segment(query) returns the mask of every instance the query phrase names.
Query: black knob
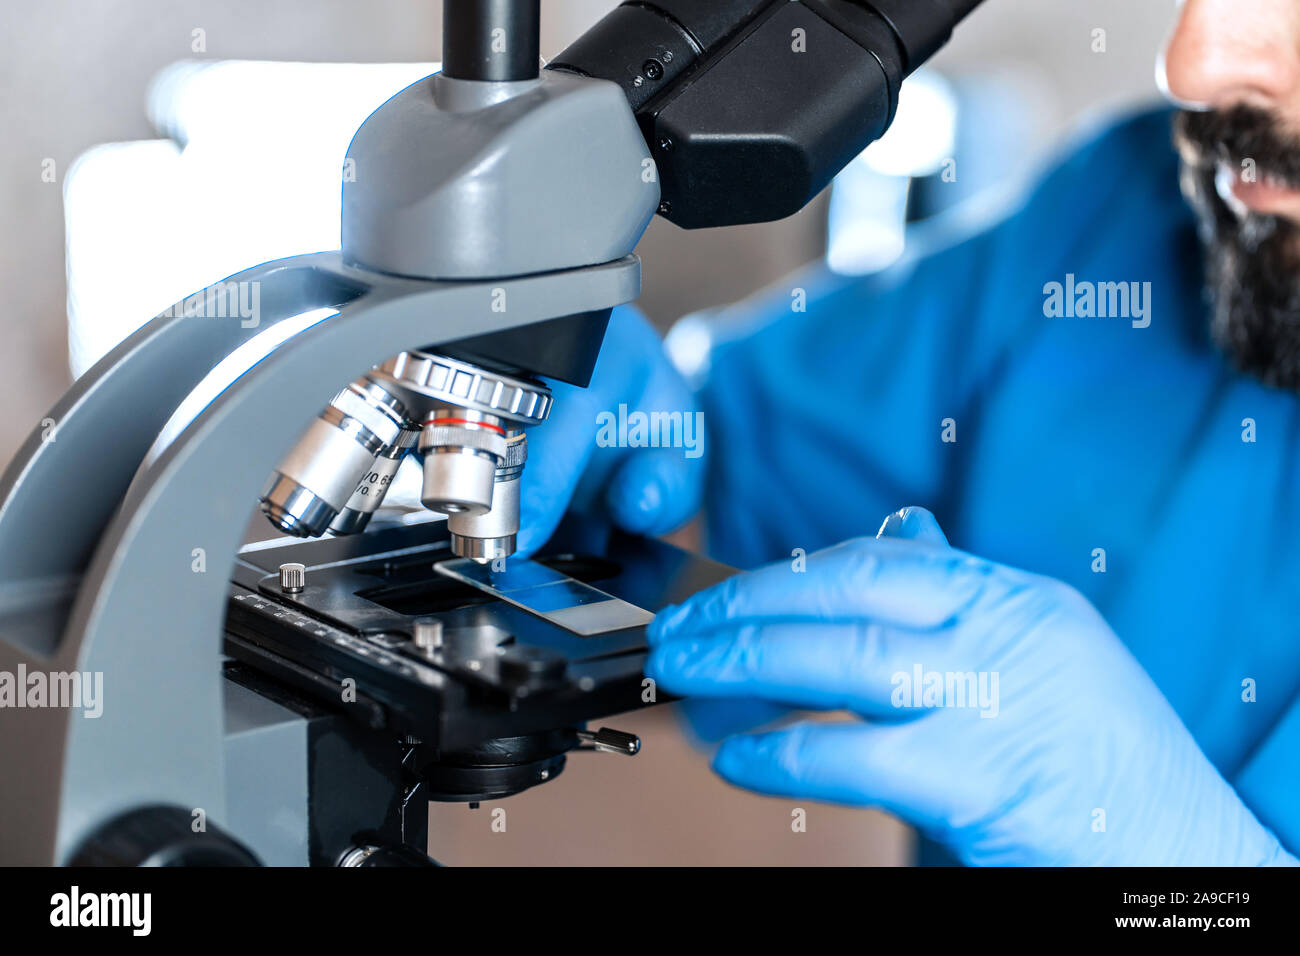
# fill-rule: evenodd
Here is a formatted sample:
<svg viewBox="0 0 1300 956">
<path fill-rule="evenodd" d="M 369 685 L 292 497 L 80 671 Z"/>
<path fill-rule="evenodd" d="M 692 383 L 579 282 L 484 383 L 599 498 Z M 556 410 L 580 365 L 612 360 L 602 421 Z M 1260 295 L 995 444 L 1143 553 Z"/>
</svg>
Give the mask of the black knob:
<svg viewBox="0 0 1300 956">
<path fill-rule="evenodd" d="M 209 825 L 204 831 L 194 832 L 192 812 L 179 807 L 159 805 L 132 810 L 112 820 L 85 841 L 68 862 L 73 866 L 100 866 L 123 867 L 148 866 L 192 866 L 215 867 L 260 865 L 256 857 L 240 843 Z"/>
<path fill-rule="evenodd" d="M 435 867 L 440 865 L 426 854 L 413 847 L 405 845 L 367 845 L 354 848 L 344 855 L 338 866 L 353 868 L 422 868 Z"/>
</svg>

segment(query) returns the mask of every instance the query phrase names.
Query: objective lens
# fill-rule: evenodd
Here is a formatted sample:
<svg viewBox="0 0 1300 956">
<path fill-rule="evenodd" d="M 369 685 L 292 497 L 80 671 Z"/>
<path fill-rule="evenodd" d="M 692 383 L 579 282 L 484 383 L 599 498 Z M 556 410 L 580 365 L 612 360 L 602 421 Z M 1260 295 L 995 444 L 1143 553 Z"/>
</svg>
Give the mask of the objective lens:
<svg viewBox="0 0 1300 956">
<path fill-rule="evenodd" d="M 513 554 L 516 549 L 516 538 L 520 525 L 520 481 L 527 458 L 527 441 L 523 430 L 516 430 L 508 434 L 506 458 L 495 472 L 491 509 L 480 515 L 454 514 L 449 517 L 450 547 L 454 554 L 485 563 Z"/>
<path fill-rule="evenodd" d="M 276 527 L 292 536 L 311 537 L 322 535 L 350 502 L 363 479 L 376 464 L 378 457 L 400 443 L 407 426 L 407 406 L 379 383 L 367 377 L 350 384 L 334 398 L 271 477 L 260 499 L 262 510 Z"/>
<path fill-rule="evenodd" d="M 329 527 L 329 533 L 338 536 L 356 534 L 364 531 L 373 515 L 381 505 L 400 466 L 418 440 L 419 430 L 413 427 L 403 428 L 397 442 L 376 457 L 371 468 L 360 480 L 347 503 Z"/>
<path fill-rule="evenodd" d="M 410 350 L 378 366 L 371 375 L 415 408 L 429 407 L 418 445 L 424 460 L 423 505 L 448 515 L 452 551 L 485 563 L 514 553 L 519 525 L 519 483 L 528 452 L 523 428 L 545 422 L 553 400 L 550 390 L 540 382 L 496 372 L 430 352 Z"/>
<path fill-rule="evenodd" d="M 419 446 L 424 458 L 424 484 L 422 503 L 429 509 L 452 515 L 481 515 L 491 510 L 496 471 L 505 460 L 508 447 L 504 428 L 496 417 L 464 409 L 441 407 L 432 412 L 420 436 Z"/>
</svg>

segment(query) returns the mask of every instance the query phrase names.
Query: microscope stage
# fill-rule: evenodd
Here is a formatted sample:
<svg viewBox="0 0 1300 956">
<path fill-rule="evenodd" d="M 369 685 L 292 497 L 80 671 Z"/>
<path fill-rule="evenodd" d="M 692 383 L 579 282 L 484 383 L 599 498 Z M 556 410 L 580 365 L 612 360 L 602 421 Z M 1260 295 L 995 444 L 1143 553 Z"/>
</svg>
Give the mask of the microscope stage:
<svg viewBox="0 0 1300 956">
<path fill-rule="evenodd" d="M 590 537 L 590 529 L 567 537 L 563 530 L 535 561 L 508 561 L 504 571 L 457 560 L 448 547 L 445 523 L 430 522 L 388 528 L 353 537 L 266 543 L 245 548 L 233 575 L 226 625 L 226 654 L 318 702 L 342 709 L 371 729 L 388 729 L 440 753 L 465 751 L 491 741 L 584 726 L 585 722 L 662 701 L 642 672 L 646 650 L 644 626 L 657 611 L 729 576 L 731 570 L 661 542 L 621 535 L 611 536 L 598 557 L 577 551 L 575 537 Z M 296 594 L 281 590 L 279 568 L 289 562 L 306 566 L 305 588 Z"/>
</svg>

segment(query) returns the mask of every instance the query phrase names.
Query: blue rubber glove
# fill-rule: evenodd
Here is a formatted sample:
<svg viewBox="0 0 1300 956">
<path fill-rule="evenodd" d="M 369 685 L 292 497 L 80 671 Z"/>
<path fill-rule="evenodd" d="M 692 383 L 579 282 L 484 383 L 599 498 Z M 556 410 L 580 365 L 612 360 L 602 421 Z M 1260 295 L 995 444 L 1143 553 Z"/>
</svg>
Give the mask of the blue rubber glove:
<svg viewBox="0 0 1300 956">
<path fill-rule="evenodd" d="M 687 448 L 601 446 L 601 414 L 618 417 L 621 405 L 629 412 L 695 414 L 697 407 L 691 391 L 665 355 L 660 337 L 636 309 L 625 307 L 614 310 L 590 387 L 583 389 L 555 382 L 553 410 L 548 422 L 529 430 L 529 456 L 521 489 L 521 523 L 517 555 L 524 558 L 547 542 L 569 506 L 593 517 L 605 517 L 624 531 L 652 536 L 669 533 L 689 521 L 700 508 L 704 477 L 704 456 L 689 457 Z"/>
<path fill-rule="evenodd" d="M 810 556 L 803 574 L 786 562 L 736 577 L 660 614 L 651 627 L 652 654 L 646 672 L 672 693 L 720 698 L 758 698 L 808 709 L 853 711 L 863 721 L 802 724 L 775 732 L 730 737 L 717 751 L 713 768 L 730 782 L 764 793 L 883 808 L 945 844 L 968 864 L 1296 864 L 1211 765 L 1156 686 L 1085 598 L 1061 583 L 984 561 L 949 547 L 930 513 L 911 508 L 888 520 L 879 538 L 854 540 Z M 947 675 L 973 675 L 964 700 Z"/>
</svg>

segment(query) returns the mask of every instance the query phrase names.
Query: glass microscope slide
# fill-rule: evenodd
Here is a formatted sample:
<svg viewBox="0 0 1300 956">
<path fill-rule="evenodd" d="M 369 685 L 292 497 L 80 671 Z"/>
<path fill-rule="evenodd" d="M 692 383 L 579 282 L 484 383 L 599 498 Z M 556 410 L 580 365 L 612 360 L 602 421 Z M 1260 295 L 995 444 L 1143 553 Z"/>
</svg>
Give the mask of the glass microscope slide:
<svg viewBox="0 0 1300 956">
<path fill-rule="evenodd" d="M 469 559 L 455 559 L 434 564 L 435 571 L 483 591 L 583 637 L 588 637 L 647 624 L 655 617 L 652 613 L 530 560 L 509 561 L 505 570 L 498 571 Z"/>
</svg>

